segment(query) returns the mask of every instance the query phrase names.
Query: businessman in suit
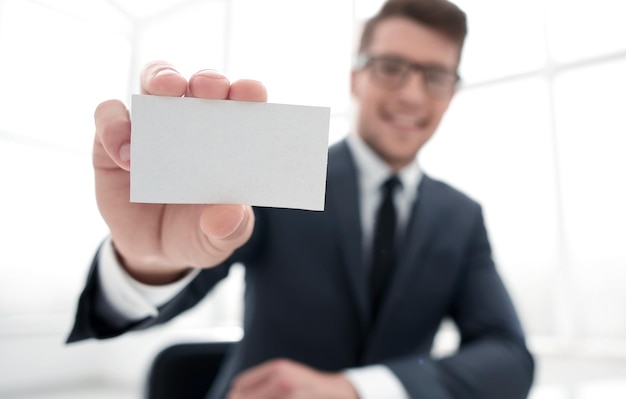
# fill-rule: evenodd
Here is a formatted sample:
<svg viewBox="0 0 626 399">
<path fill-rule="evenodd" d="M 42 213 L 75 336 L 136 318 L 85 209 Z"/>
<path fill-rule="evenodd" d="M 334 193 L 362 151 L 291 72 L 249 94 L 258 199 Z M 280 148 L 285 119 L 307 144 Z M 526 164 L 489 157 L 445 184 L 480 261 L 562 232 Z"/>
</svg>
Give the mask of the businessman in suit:
<svg viewBox="0 0 626 399">
<path fill-rule="evenodd" d="M 103 102 L 97 109 L 94 160 L 98 206 L 112 233 L 96 255 L 79 306 L 70 342 L 88 338 L 106 338 L 165 322 L 200 301 L 237 261 L 246 265 L 244 336 L 222 369 L 210 398 L 316 398 L 525 399 L 533 379 L 534 364 L 513 306 L 493 263 L 480 205 L 454 189 L 423 174 L 415 157 L 420 149 L 434 133 L 456 90 L 458 65 L 466 32 L 465 14 L 446 0 L 390 0 L 365 27 L 350 83 L 357 108 L 354 134 L 329 149 L 325 212 L 250 207 L 238 205 L 174 205 L 132 204 L 128 202 L 130 121 L 126 107 L 118 101 Z M 243 80 L 232 83 L 215 71 L 204 70 L 185 81 L 170 64 L 155 61 L 144 68 L 141 81 L 143 93 L 252 101 L 266 101 L 266 90 L 259 82 Z M 437 360 L 430 355 L 434 337 L 443 318 L 453 319 L 462 337 L 457 353 Z"/>
</svg>

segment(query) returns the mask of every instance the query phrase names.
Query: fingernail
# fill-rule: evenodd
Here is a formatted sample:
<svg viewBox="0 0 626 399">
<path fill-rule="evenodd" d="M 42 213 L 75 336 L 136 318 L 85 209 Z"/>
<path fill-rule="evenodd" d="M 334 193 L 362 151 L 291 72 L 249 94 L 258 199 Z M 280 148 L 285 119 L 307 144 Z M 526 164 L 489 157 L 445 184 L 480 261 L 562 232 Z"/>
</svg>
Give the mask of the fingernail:
<svg viewBox="0 0 626 399">
<path fill-rule="evenodd" d="M 242 224 L 245 217 L 245 211 L 243 206 L 241 206 L 240 211 L 237 216 L 232 219 L 232 224 L 230 229 L 226 229 L 222 228 L 221 230 L 216 231 L 214 237 L 218 239 L 225 239 L 231 236 Z"/>
<path fill-rule="evenodd" d="M 166 69 L 162 69 L 155 73 L 155 77 L 161 76 L 174 75 L 178 75 L 180 74 L 176 71 L 172 69 L 170 69 L 164 68 Z"/>
<path fill-rule="evenodd" d="M 195 75 L 209 78 L 222 79 L 226 78 L 226 76 L 218 71 L 213 69 L 204 69 L 195 73 Z"/>
<path fill-rule="evenodd" d="M 120 159 L 122 162 L 126 162 L 130 161 L 130 143 L 125 143 L 120 147 L 119 154 Z"/>
</svg>

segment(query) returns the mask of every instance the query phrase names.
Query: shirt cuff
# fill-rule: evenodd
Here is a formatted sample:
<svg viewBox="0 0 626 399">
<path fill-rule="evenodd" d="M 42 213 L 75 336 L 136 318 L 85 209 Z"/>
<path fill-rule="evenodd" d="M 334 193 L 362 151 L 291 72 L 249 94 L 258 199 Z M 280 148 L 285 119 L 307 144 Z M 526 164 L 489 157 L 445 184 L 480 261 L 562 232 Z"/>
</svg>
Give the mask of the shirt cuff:
<svg viewBox="0 0 626 399">
<path fill-rule="evenodd" d="M 170 284 L 157 286 L 144 284 L 136 280 L 128 274 L 119 262 L 115 252 L 111 238 L 108 238 L 101 247 L 98 260 L 98 273 L 100 288 L 106 300 L 123 316 L 131 321 L 139 320 L 149 317 L 156 317 L 158 313 L 158 307 L 166 303 L 179 293 L 189 282 L 193 280 L 200 271 L 197 268 L 183 278 Z"/>
<path fill-rule="evenodd" d="M 381 365 L 374 365 L 370 366 L 345 370 L 344 374 L 354 387 L 358 394 L 360 399 L 410 399 L 409 395 L 400 381 L 397 377 L 388 367 Z"/>
</svg>

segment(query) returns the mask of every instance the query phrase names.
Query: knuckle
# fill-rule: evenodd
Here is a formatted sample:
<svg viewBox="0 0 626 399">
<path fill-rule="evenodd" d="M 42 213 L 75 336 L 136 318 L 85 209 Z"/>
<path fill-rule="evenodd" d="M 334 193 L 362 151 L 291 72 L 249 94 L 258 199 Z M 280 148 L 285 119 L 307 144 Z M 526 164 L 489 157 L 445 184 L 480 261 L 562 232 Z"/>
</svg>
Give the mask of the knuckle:
<svg viewBox="0 0 626 399">
<path fill-rule="evenodd" d="M 287 394 L 287 395 L 292 393 L 295 391 L 295 387 L 294 383 L 290 380 L 286 378 L 283 377 L 276 380 L 275 384 L 276 390 L 282 394 Z"/>
<path fill-rule="evenodd" d="M 110 99 L 102 102 L 96 106 L 96 108 L 94 112 L 94 117 L 97 121 L 98 120 L 100 116 L 107 113 L 111 111 L 112 109 L 121 107 L 124 108 L 124 105 L 118 100 L 114 99 Z"/>
<path fill-rule="evenodd" d="M 283 358 L 278 358 L 274 362 L 273 361 L 274 367 L 281 369 L 279 368 L 284 368 L 288 362 L 287 359 Z"/>
<path fill-rule="evenodd" d="M 119 118 L 119 119 L 110 120 L 103 124 L 100 128 L 102 138 L 104 139 L 122 136 L 120 135 L 130 134 L 130 121 L 123 119 Z"/>
</svg>

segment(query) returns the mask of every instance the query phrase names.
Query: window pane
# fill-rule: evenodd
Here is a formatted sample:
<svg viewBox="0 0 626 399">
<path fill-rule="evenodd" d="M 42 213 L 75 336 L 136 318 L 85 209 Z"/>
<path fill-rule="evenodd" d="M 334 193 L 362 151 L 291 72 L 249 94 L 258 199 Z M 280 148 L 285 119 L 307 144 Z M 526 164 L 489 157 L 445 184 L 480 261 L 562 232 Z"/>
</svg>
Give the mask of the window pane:
<svg viewBox="0 0 626 399">
<path fill-rule="evenodd" d="M 92 0 L 88 1 L 72 0 L 30 0 L 31 3 L 35 3 L 54 10 L 78 20 L 89 21 L 88 25 L 89 29 L 96 29 L 105 30 L 106 32 L 127 35 L 132 34 L 133 22 L 127 15 L 121 12 L 119 6 L 110 0 Z M 125 1 L 124 7 L 137 3 L 133 1 Z M 24 0 L 10 0 L 8 1 L 25 2 Z M 153 5 L 158 0 L 150 0 Z M 181 1 L 179 0 L 170 0 L 173 1 Z"/>
<path fill-rule="evenodd" d="M 107 232 L 97 211 L 93 194 L 93 171 L 90 158 L 94 132 L 93 113 L 97 103 L 109 98 L 124 98 L 127 93 L 130 46 L 123 23 L 111 14 L 111 10 L 96 2 L 93 9 L 102 12 L 90 14 L 79 6 L 68 10 L 56 9 L 69 3 L 47 4 L 24 1 L 7 1 L 2 4 L 0 27 L 0 88 L 0 167 L 3 186 L 2 206 L 0 210 L 0 242 L 6 243 L 0 256 L 0 330 L 15 328 L 15 323 L 6 321 L 20 319 L 29 331 L 53 330 L 63 323 L 62 330 L 66 329 L 91 258 L 97 245 Z M 111 30 L 105 31 L 102 19 L 94 22 L 88 17 L 111 18 Z"/>
<path fill-rule="evenodd" d="M 547 334 L 555 332 L 555 291 L 554 282 L 557 260 L 557 199 L 553 155 L 553 142 L 550 130 L 549 106 L 547 85 L 543 79 L 533 78 L 508 83 L 461 91 L 453 103 L 439 131 L 419 156 L 426 173 L 441 177 L 479 201 L 484 207 L 485 216 L 497 263 L 517 303 L 524 322 L 532 334 Z"/>
<path fill-rule="evenodd" d="M 626 161 L 623 153 L 626 146 L 626 124 L 623 107 L 626 102 L 626 60 L 568 71 L 559 76 L 555 83 L 556 95 L 556 112 L 565 222 L 569 250 L 580 300 L 578 304 L 584 325 L 580 327 L 584 333 L 591 334 L 622 336 L 626 333 L 626 314 L 623 310 L 626 300 L 623 282 L 626 278 L 626 254 L 623 249 L 626 236 L 626 191 L 623 186 Z"/>
<path fill-rule="evenodd" d="M 373 16 L 379 11 L 385 0 L 357 0 L 353 2 L 355 6 L 354 14 L 357 21 L 362 21 L 367 19 Z"/>
<path fill-rule="evenodd" d="M 336 143 L 346 137 L 347 134 L 351 132 L 350 122 L 346 114 L 339 114 L 341 115 L 331 116 L 330 120 L 329 133 L 329 145 Z"/>
<path fill-rule="evenodd" d="M 548 3 L 548 37 L 552 54 L 555 60 L 563 62 L 607 54 L 608 53 L 626 50 L 626 25 L 623 20 L 626 13 L 626 3 L 622 0 L 602 0 L 586 1 L 552 0 Z"/>
<path fill-rule="evenodd" d="M 0 24 L 0 48 L 3 58 L 0 68 L 0 131 L 13 135 L 80 151 L 90 152 L 93 139 L 93 112 L 98 103 L 107 98 L 123 98 L 126 94 L 130 47 L 127 39 L 120 35 L 91 29 L 89 21 L 83 21 L 47 7 L 23 1 L 9 1 L 3 6 Z"/>
<path fill-rule="evenodd" d="M 97 211 L 93 191 L 93 173 L 89 152 L 79 155 L 66 151 L 36 147 L 0 140 L 0 167 L 3 186 L 0 213 L 0 242 L 4 243 L 0 256 L 0 324 L 3 317 L 9 315 L 41 315 L 73 312 L 76 298 L 84 281 L 86 271 L 97 245 L 105 236 L 107 231 Z"/>
<path fill-rule="evenodd" d="M 459 0 L 454 2 L 466 12 L 468 20 L 468 35 L 463 57 L 460 74 L 464 80 L 469 83 L 491 79 L 514 74 L 536 70 L 544 66 L 546 61 L 546 54 L 543 4 L 543 0 L 530 0 L 526 1 L 512 0 Z"/>
<path fill-rule="evenodd" d="M 233 76 L 239 78 L 252 78 L 262 81 L 268 88 L 270 102 L 325 106 L 332 106 L 334 112 L 345 112 L 349 101 L 349 78 L 352 56 L 352 2 L 331 0 L 321 0 L 310 2 L 287 0 L 233 1 L 234 24 L 232 28 L 230 70 Z M 285 18 L 276 18 L 268 23 L 270 15 L 289 15 Z"/>
<path fill-rule="evenodd" d="M 141 0 L 103 0 L 108 2 L 113 3 L 132 17 L 137 22 L 141 22 L 143 19 L 152 17 L 156 15 L 171 12 L 176 13 L 181 8 L 185 7 L 185 4 L 193 3 L 193 1 L 187 0 L 151 0 L 147 1 Z M 213 2 L 218 2 L 223 0 L 205 0 L 204 3 Z M 76 0 L 64 0 L 67 1 L 78 1 Z M 49 1 L 59 1 L 57 0 L 46 0 Z"/>
<path fill-rule="evenodd" d="M 165 14 L 161 14 L 138 25 L 138 60 L 137 69 L 133 74 L 133 79 L 138 82 L 139 70 L 145 63 L 156 60 L 166 60 L 172 63 L 183 75 L 187 77 L 201 69 L 209 68 L 224 72 L 225 64 L 226 28 L 226 5 L 224 1 L 195 2 Z M 133 87 L 133 92 L 137 92 L 139 86 L 137 82 Z"/>
</svg>

